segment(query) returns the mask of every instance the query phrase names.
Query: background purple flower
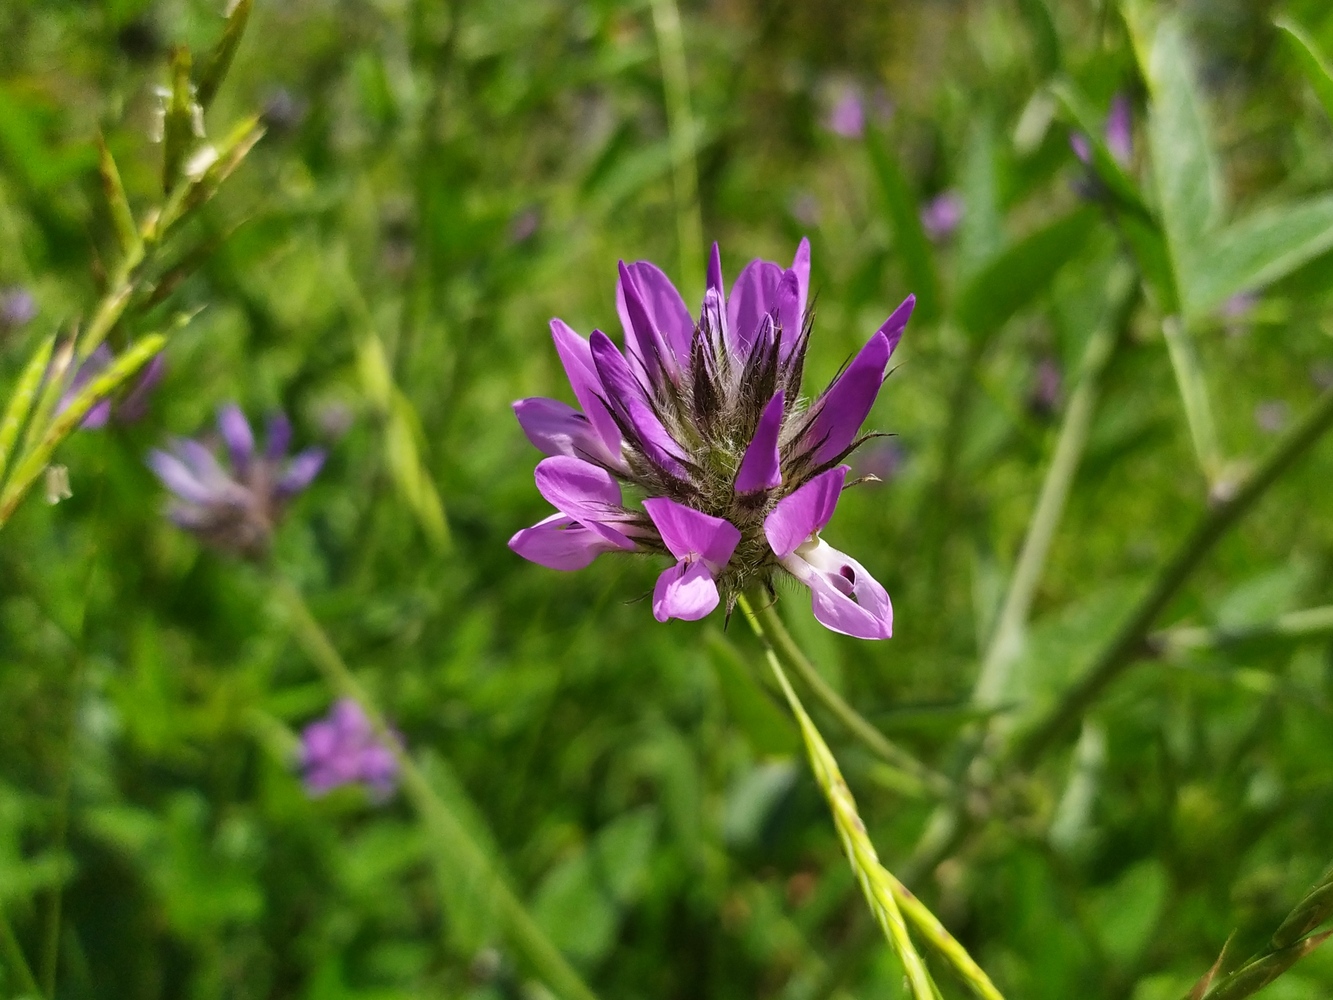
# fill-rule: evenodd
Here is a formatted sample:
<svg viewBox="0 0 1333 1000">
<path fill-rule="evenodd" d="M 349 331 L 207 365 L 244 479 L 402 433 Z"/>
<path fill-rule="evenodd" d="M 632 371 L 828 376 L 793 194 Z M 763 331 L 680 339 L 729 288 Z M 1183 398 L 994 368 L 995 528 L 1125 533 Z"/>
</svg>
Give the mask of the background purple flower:
<svg viewBox="0 0 1333 1000">
<path fill-rule="evenodd" d="M 35 317 L 38 310 L 35 298 L 27 289 L 20 287 L 0 288 L 0 332 L 15 330 L 25 325 Z"/>
<path fill-rule="evenodd" d="M 278 412 L 269 420 L 266 448 L 257 452 L 253 433 L 243 413 L 232 403 L 218 411 L 218 428 L 229 459 L 224 465 L 205 442 L 192 439 L 175 439 L 166 450 L 153 450 L 148 457 L 149 466 L 176 498 L 168 513 L 173 522 L 218 548 L 256 559 L 267 553 L 273 531 L 280 522 L 291 499 L 308 487 L 326 459 L 323 448 L 309 448 L 288 459 L 292 427 L 284 414 Z"/>
<path fill-rule="evenodd" d="M 932 242 L 939 243 L 946 241 L 952 236 L 962 221 L 964 212 L 964 204 L 961 194 L 954 190 L 947 190 L 928 201 L 921 209 L 920 217 L 923 228 L 927 236 Z"/>
<path fill-rule="evenodd" d="M 159 353 L 144 367 L 131 390 L 118 401 L 109 397 L 101 400 L 90 409 L 81 424 L 84 429 L 96 429 L 104 427 L 113 420 L 125 424 L 137 422 L 147 414 L 149 397 L 165 373 L 165 360 Z M 78 368 L 61 398 L 58 408 L 60 412 L 69 406 L 89 382 L 99 375 L 111 364 L 114 357 L 109 346 L 103 343 Z"/>
<path fill-rule="evenodd" d="M 860 138 L 864 134 L 866 118 L 864 101 L 858 89 L 846 88 L 832 104 L 825 119 L 825 127 L 831 132 L 843 138 L 854 139 Z"/>
<path fill-rule="evenodd" d="M 399 769 L 394 751 L 380 741 L 362 707 L 353 699 L 343 698 L 336 701 L 325 717 L 307 726 L 302 732 L 300 765 L 307 793 L 312 797 L 322 797 L 337 788 L 351 784 L 361 784 L 376 802 L 384 802 L 396 791 Z"/>
</svg>

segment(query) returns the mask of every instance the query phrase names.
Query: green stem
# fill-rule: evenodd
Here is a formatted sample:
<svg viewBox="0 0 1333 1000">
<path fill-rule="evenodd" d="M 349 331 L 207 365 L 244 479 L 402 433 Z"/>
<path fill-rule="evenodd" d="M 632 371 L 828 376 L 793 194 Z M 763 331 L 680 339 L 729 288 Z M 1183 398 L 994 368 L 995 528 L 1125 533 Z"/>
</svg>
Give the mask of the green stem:
<svg viewBox="0 0 1333 1000">
<path fill-rule="evenodd" d="M 295 587 L 280 578 L 275 583 L 275 593 L 286 612 L 297 640 L 337 694 L 357 700 L 385 745 L 392 748 L 399 761 L 402 789 L 435 836 L 434 846 L 449 858 L 449 865 L 475 872 L 486 885 L 486 893 L 512 943 L 552 991 L 565 1000 L 597 1000 L 592 992 L 534 920 L 479 845 L 441 799 L 411 757 L 406 754 L 377 707 L 341 657 Z"/>
<path fill-rule="evenodd" d="M 852 796 L 833 755 L 790 684 L 764 623 L 753 609 L 750 600 L 742 596 L 739 607 L 764 648 L 766 659 L 801 729 L 810 764 L 831 811 L 842 845 L 871 911 L 901 961 L 915 1000 L 938 998 L 939 993 L 909 935 L 905 916 L 956 970 L 977 995 L 987 1000 L 1004 1000 L 986 975 L 926 908 L 880 862 Z"/>
<path fill-rule="evenodd" d="M 701 286 L 703 278 L 703 235 L 698 194 L 698 179 L 694 151 L 696 141 L 694 121 L 691 108 L 688 71 L 679 13 L 675 0 L 652 0 L 651 4 L 662 72 L 673 169 L 673 188 L 676 208 L 682 287 Z"/>
<path fill-rule="evenodd" d="M 1101 377 L 1109 363 L 1137 298 L 1137 285 L 1129 268 L 1116 268 L 1108 291 L 1109 307 L 1107 318 L 1092 334 L 1083 353 L 1078 382 L 1067 407 L 1050 463 L 1040 490 L 992 637 L 987 647 L 973 693 L 974 705 L 992 710 L 1002 702 L 1012 669 L 1021 651 L 1034 597 L 1086 445 L 1100 389 Z"/>
<path fill-rule="evenodd" d="M 1058 704 L 1023 737 L 1013 757 L 1020 767 L 1030 767 L 1054 742 L 1058 741 L 1112 682 L 1138 659 L 1145 647 L 1149 629 L 1211 550 L 1272 485 L 1333 426 L 1333 390 L 1325 392 L 1306 417 L 1279 442 L 1258 469 L 1229 497 L 1210 510 L 1153 582 L 1085 676 L 1062 697 Z"/>
<path fill-rule="evenodd" d="M 18 982 L 23 995 L 39 998 L 44 997 L 28 964 L 12 927 L 2 907 L 0 907 L 0 949 Z"/>
<path fill-rule="evenodd" d="M 947 797 L 954 793 L 953 783 L 895 744 L 853 708 L 828 683 L 801 650 L 786 628 L 772 601 L 756 601 L 758 608 L 753 612 L 769 635 L 777 653 L 801 680 L 815 697 L 852 735 L 889 766 L 906 772 L 936 795 Z"/>
</svg>

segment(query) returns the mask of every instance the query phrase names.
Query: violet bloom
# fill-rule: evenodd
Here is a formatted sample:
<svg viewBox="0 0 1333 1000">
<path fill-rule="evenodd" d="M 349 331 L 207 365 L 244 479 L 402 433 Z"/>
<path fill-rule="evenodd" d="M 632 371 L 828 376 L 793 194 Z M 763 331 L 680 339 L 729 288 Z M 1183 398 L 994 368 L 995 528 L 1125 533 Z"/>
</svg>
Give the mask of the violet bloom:
<svg viewBox="0 0 1333 1000">
<path fill-rule="evenodd" d="M 1033 368 L 1033 379 L 1028 398 L 1028 406 L 1031 412 L 1040 417 L 1049 418 L 1057 412 L 1063 397 L 1063 375 L 1059 362 L 1053 357 L 1048 355 L 1041 358 Z"/>
<path fill-rule="evenodd" d="M 1130 101 L 1122 94 L 1117 94 L 1112 101 L 1105 127 L 1105 141 L 1109 154 L 1123 167 L 1128 166 L 1133 158 L 1133 141 L 1132 136 L 1133 122 Z M 1091 143 L 1086 135 L 1079 131 L 1070 135 L 1070 144 L 1078 159 L 1086 165 L 1092 166 L 1093 154 Z"/>
<path fill-rule="evenodd" d="M 20 287 L 0 288 L 0 332 L 15 330 L 20 328 L 35 318 L 38 310 L 35 298 L 27 289 Z"/>
<path fill-rule="evenodd" d="M 964 204 L 961 196 L 957 191 L 949 190 L 938 195 L 923 206 L 920 212 L 920 219 L 926 235 L 933 243 L 940 243 L 949 239 L 962 222 L 964 211 Z"/>
<path fill-rule="evenodd" d="M 557 512 L 513 536 L 509 546 L 526 559 L 556 570 L 582 569 L 602 552 L 633 551 L 669 555 L 675 562 L 663 572 L 653 593 L 656 618 L 701 619 L 724 601 L 729 613 L 740 593 L 753 586 L 768 586 L 782 568 L 810 588 L 816 617 L 830 629 L 863 638 L 889 637 L 893 617 L 888 595 L 861 565 L 820 539 L 846 482 L 845 459 L 870 437 L 859 430 L 878 395 L 889 362 L 913 309 L 914 298 L 905 300 L 825 391 L 807 405 L 800 391 L 811 324 L 808 306 L 810 243 L 802 240 L 790 269 L 761 259 L 748 263 L 726 295 L 717 245 L 713 247 L 702 308 L 696 321 L 666 275 L 651 263 L 621 264 L 616 298 L 627 347 L 622 351 L 600 330 L 586 340 L 559 319 L 551 321 L 552 335 L 579 408 L 546 398 L 522 399 L 513 406 L 527 438 L 548 456 L 536 468 L 536 486 Z M 623 485 L 646 497 L 642 510 L 625 505 Z"/>
<path fill-rule="evenodd" d="M 391 797 L 396 788 L 399 767 L 394 751 L 380 741 L 363 709 L 355 700 L 343 698 L 334 703 L 326 717 L 310 724 L 302 731 L 300 762 L 307 794 L 316 799 L 343 785 L 362 784 L 375 801 L 382 802 Z"/>
<path fill-rule="evenodd" d="M 162 354 L 157 354 L 142 370 L 133 387 L 122 399 L 115 401 L 108 397 L 101 400 L 90 409 L 81 424 L 84 429 L 101 429 L 113 420 L 125 424 L 137 422 L 147 414 L 149 396 L 164 375 L 165 363 Z M 70 405 L 90 381 L 99 375 L 111 364 L 113 357 L 110 347 L 104 343 L 98 346 L 76 371 L 58 405 L 58 411 L 62 411 Z"/>
<path fill-rule="evenodd" d="M 323 448 L 309 448 L 287 459 L 291 433 L 290 421 L 280 412 L 269 420 L 266 449 L 257 453 L 252 429 L 240 409 L 232 403 L 219 410 L 218 427 L 230 458 L 227 466 L 220 462 L 210 447 L 195 439 L 175 439 L 167 451 L 151 450 L 147 464 L 177 499 L 168 512 L 172 521 L 215 547 L 251 558 L 262 558 L 290 500 L 309 485 L 326 460 Z"/>
<path fill-rule="evenodd" d="M 861 138 L 864 133 L 866 121 L 866 114 L 864 101 L 858 89 L 849 87 L 842 91 L 830 108 L 825 120 L 825 126 L 831 132 L 843 138 L 854 139 Z"/>
</svg>

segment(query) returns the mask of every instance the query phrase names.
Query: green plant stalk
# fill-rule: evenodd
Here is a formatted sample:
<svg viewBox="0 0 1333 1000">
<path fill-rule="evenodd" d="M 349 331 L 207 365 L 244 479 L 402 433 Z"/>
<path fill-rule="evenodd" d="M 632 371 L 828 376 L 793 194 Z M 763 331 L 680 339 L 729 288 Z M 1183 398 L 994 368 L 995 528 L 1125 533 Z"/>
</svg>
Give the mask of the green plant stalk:
<svg viewBox="0 0 1333 1000">
<path fill-rule="evenodd" d="M 1212 508 L 1161 571 L 1086 674 L 1060 700 L 1017 744 L 1012 760 L 1020 767 L 1030 767 L 1053 743 L 1060 739 L 1112 682 L 1131 666 L 1146 648 L 1149 629 L 1213 548 L 1270 487 L 1333 426 L 1333 390 L 1326 391 L 1306 416 L 1280 440 L 1256 471 L 1229 497 Z"/>
<path fill-rule="evenodd" d="M 682 29 L 676 0 L 652 0 L 651 5 L 662 73 L 673 171 L 673 186 L 677 221 L 682 287 L 703 287 L 703 234 L 698 195 L 698 177 L 694 153 L 695 125 L 691 108 L 688 72 Z"/>
<path fill-rule="evenodd" d="M 1214 649 L 1248 641 L 1273 638 L 1294 640 L 1319 637 L 1333 634 L 1333 605 L 1287 613 L 1271 621 L 1230 628 L 1183 627 L 1154 632 L 1148 639 L 1149 646 L 1163 655 L 1171 655 L 1199 649 Z"/>
<path fill-rule="evenodd" d="M 844 700 L 828 683 L 805 655 L 791 636 L 772 602 L 757 602 L 759 610 L 753 611 L 768 634 L 777 654 L 797 675 L 824 708 L 846 728 L 848 732 L 893 769 L 904 772 L 935 795 L 947 797 L 955 793 L 953 783 L 895 744 Z"/>
<path fill-rule="evenodd" d="M 1064 513 L 1071 487 L 1084 453 L 1099 394 L 1101 378 L 1111 359 L 1137 298 L 1137 285 L 1130 269 L 1117 267 L 1110 280 L 1107 316 L 1090 337 L 1082 357 L 1077 385 L 1069 400 L 1057 440 L 1006 594 L 974 687 L 972 701 L 978 706 L 992 710 L 1000 704 L 1015 662 L 1020 655 L 1035 593 L 1045 568 L 1053 540 Z"/>
<path fill-rule="evenodd" d="M 1184 408 L 1196 457 L 1211 487 L 1216 485 L 1222 472 L 1223 460 L 1205 377 L 1193 338 L 1180 317 L 1168 317 L 1163 323 L 1163 331 L 1172 368 Z"/>
<path fill-rule="evenodd" d="M 356 700 L 363 709 L 385 746 L 392 748 L 399 763 L 402 789 L 434 835 L 433 846 L 455 863 L 477 873 L 488 885 L 488 895 L 511 942 L 548 986 L 562 1000 L 597 1000 L 592 992 L 541 929 L 497 871 L 486 854 L 431 787 L 425 776 L 404 750 L 372 700 L 341 657 L 295 587 L 279 577 L 274 584 L 274 592 L 288 616 L 294 634 L 300 645 L 337 694 Z"/>
<path fill-rule="evenodd" d="M 740 597 L 739 606 L 764 648 L 766 659 L 801 729 L 811 767 L 829 805 L 838 835 L 871 911 L 902 964 L 915 1000 L 938 998 L 939 993 L 909 935 L 904 915 L 911 919 L 923 936 L 934 945 L 978 996 L 991 1000 L 1004 1000 L 989 979 L 923 904 L 883 867 L 858 812 L 856 804 L 833 755 L 790 684 L 768 633 L 747 596 Z"/>
<path fill-rule="evenodd" d="M 18 982 L 23 994 L 36 998 L 42 998 L 43 995 L 28 964 L 12 927 L 2 907 L 0 907 L 0 949 Z"/>
<path fill-rule="evenodd" d="M 6 408 L 4 417 L 0 424 L 0 485 L 4 482 L 14 445 L 30 413 L 55 346 L 56 337 L 52 335 L 43 341 L 28 363 Z"/>
</svg>

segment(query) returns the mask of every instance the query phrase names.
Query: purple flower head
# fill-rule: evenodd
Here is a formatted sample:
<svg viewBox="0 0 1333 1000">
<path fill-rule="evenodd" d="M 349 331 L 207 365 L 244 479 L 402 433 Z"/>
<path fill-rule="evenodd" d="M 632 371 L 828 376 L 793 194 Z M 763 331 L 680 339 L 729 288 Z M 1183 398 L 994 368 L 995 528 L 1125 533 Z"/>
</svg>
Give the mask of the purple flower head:
<svg viewBox="0 0 1333 1000">
<path fill-rule="evenodd" d="M 1126 96 L 1118 93 L 1112 100 L 1105 126 L 1104 138 L 1109 154 L 1123 167 L 1128 167 L 1133 157 L 1133 121 L 1131 104 Z M 1079 131 L 1070 134 L 1070 145 L 1078 159 L 1086 165 L 1091 166 L 1093 161 L 1092 145 L 1087 135 Z"/>
<path fill-rule="evenodd" d="M 0 332 L 15 330 L 25 325 L 35 317 L 38 311 L 36 300 L 27 289 L 20 287 L 0 288 Z"/>
<path fill-rule="evenodd" d="M 935 243 L 941 243 L 948 240 L 962 222 L 964 211 L 964 203 L 960 194 L 952 189 L 938 195 L 923 206 L 920 215 L 922 226 L 928 238 Z"/>
<path fill-rule="evenodd" d="M 90 409 L 81 424 L 84 429 L 101 429 L 111 422 L 130 424 L 139 421 L 147 414 L 149 397 L 164 375 L 165 363 L 163 356 L 159 353 L 142 370 L 130 391 L 120 399 L 103 398 Z M 102 373 L 112 362 L 114 356 L 106 343 L 98 346 L 75 372 L 58 405 L 58 412 L 65 410 L 92 380 Z"/>
<path fill-rule="evenodd" d="M 860 138 L 864 133 L 866 118 L 864 101 L 858 89 L 849 87 L 843 90 L 830 107 L 825 120 L 825 127 L 831 132 L 843 138 L 854 139 Z"/>
<path fill-rule="evenodd" d="M 1034 415 L 1048 419 L 1058 411 L 1063 397 L 1063 375 L 1059 362 L 1053 357 L 1048 355 L 1041 358 L 1032 369 L 1032 382 L 1028 397 L 1028 408 Z"/>
<path fill-rule="evenodd" d="M 339 787 L 350 784 L 362 784 L 376 802 L 383 802 L 390 798 L 396 789 L 398 774 L 398 763 L 393 750 L 380 741 L 362 707 L 353 699 L 341 698 L 332 706 L 327 716 L 308 725 L 302 732 L 300 764 L 307 793 L 313 798 L 320 797 Z"/>
<path fill-rule="evenodd" d="M 510 547 L 529 560 L 560 571 L 584 568 L 603 552 L 634 551 L 667 555 L 674 561 L 660 576 L 652 598 L 655 618 L 696 620 L 725 602 L 728 613 L 746 587 L 766 585 L 784 568 L 811 589 L 816 617 L 831 629 L 866 638 L 885 638 L 892 631 L 889 597 L 861 566 L 820 540 L 845 482 L 845 459 L 872 436 L 860 433 L 915 303 L 909 296 L 825 390 L 807 405 L 801 383 L 811 326 L 809 299 L 810 249 L 803 239 L 789 268 L 762 259 L 749 262 L 726 292 L 717 247 L 712 248 L 703 303 L 695 319 L 666 275 L 650 263 L 621 264 L 617 300 L 624 337 L 623 350 L 599 330 L 585 340 L 560 320 L 552 320 L 553 339 L 580 408 L 547 398 L 522 399 L 513 406 L 528 440 L 548 456 L 536 467 L 537 488 L 557 512 L 512 536 Z M 624 501 L 624 486 L 646 498 L 640 510 Z"/>
<path fill-rule="evenodd" d="M 174 522 L 215 547 L 251 558 L 260 558 L 267 552 L 273 531 L 280 522 L 289 502 L 310 484 L 326 459 L 323 448 L 309 448 L 288 459 L 291 426 L 284 414 L 277 413 L 269 420 L 265 450 L 257 451 L 253 432 L 243 413 L 232 403 L 218 411 L 218 428 L 228 456 L 227 463 L 220 461 L 211 447 L 195 439 L 175 439 L 166 451 L 154 449 L 147 458 L 151 469 L 176 498 L 168 514 Z"/>
</svg>

